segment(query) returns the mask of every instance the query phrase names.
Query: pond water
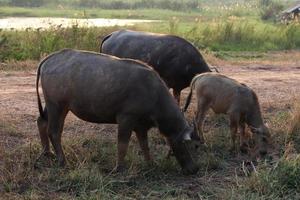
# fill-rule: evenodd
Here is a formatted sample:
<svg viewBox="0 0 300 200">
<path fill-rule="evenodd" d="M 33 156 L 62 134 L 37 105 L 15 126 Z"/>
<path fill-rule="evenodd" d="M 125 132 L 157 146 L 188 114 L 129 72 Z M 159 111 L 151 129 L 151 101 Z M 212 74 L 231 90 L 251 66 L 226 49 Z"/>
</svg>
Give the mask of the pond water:
<svg viewBox="0 0 300 200">
<path fill-rule="evenodd" d="M 106 19 L 102 18 L 88 19 L 80 19 L 62 18 L 58 18 L 48 17 L 44 18 L 32 17 L 12 17 L 10 18 L 4 18 L 0 19 L 0 29 L 26 29 L 28 28 L 37 29 L 41 28 L 46 29 L 54 26 L 69 27 L 75 25 L 89 27 L 97 27 L 120 26 L 128 26 L 140 23 L 144 23 L 157 22 L 156 20 L 148 20 L 126 19 Z"/>
</svg>

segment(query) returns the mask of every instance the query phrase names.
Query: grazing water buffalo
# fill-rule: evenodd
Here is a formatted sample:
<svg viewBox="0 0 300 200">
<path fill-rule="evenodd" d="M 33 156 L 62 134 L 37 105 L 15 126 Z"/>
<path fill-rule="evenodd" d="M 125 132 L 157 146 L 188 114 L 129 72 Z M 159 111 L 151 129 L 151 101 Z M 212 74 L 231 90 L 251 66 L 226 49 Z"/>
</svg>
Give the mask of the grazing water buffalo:
<svg viewBox="0 0 300 200">
<path fill-rule="evenodd" d="M 207 64 L 197 49 L 190 43 L 182 38 L 171 35 L 158 34 L 125 30 L 121 30 L 112 33 L 104 38 L 100 48 L 100 52 L 123 58 L 128 58 L 137 59 L 147 63 L 155 69 L 166 83 L 168 87 L 173 89 L 173 94 L 179 105 L 181 90 L 189 86 L 190 82 L 195 75 L 205 72 L 209 72 L 210 70 Z"/>
<path fill-rule="evenodd" d="M 66 49 L 52 54 L 43 60 L 38 67 L 36 87 L 40 116 L 38 119 L 38 126 L 43 148 L 43 155 L 49 155 L 50 151 L 49 146 L 49 137 L 58 159 L 59 164 L 63 166 L 65 163 L 65 158 L 61 144 L 61 136 L 66 115 L 70 111 L 78 117 L 86 121 L 96 123 L 118 123 L 118 152 L 117 169 L 122 169 L 124 166 L 124 159 L 132 131 L 135 131 L 146 161 L 150 159 L 147 136 L 147 132 L 152 126 L 157 126 L 167 139 L 184 173 L 189 174 L 193 174 L 197 172 L 198 168 L 192 160 L 186 140 L 200 139 L 194 131 L 188 124 L 173 98 L 169 93 L 167 88 L 155 71 L 140 62 L 129 59 L 120 59 L 113 56 L 102 54 L 83 51 L 79 51 Z M 46 105 L 43 110 L 41 102 L 38 90 L 39 79 L 41 76 L 41 83 Z"/>
<path fill-rule="evenodd" d="M 267 146 L 270 135 L 267 127 L 264 125 L 257 96 L 254 91 L 245 85 L 223 75 L 214 73 L 203 73 L 205 74 L 198 75 L 192 80 L 188 97 L 184 109 L 184 113 L 187 109 L 191 100 L 193 89 L 194 87 L 196 91 L 197 101 L 197 108 L 196 119 L 198 126 L 198 130 L 200 134 L 200 138 L 204 141 L 202 128 L 205 115 L 210 107 L 216 113 L 221 113 L 228 114 L 230 118 L 230 125 L 232 137 L 232 147 L 235 151 L 239 151 L 236 143 L 236 136 L 238 136 L 238 128 L 240 128 L 240 145 L 240 150 L 245 152 L 249 149 L 245 139 L 245 125 L 246 123 L 255 135 L 256 142 L 255 155 L 259 152 L 262 157 L 267 153 Z"/>
</svg>

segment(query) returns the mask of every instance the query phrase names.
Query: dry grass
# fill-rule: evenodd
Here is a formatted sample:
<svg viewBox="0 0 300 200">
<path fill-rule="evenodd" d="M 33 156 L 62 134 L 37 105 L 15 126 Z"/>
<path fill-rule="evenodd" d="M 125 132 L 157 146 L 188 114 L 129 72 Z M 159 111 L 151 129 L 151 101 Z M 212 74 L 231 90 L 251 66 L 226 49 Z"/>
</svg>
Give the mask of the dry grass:
<svg viewBox="0 0 300 200">
<path fill-rule="evenodd" d="M 0 71 L 6 71 L 4 72 L 11 71 L 27 71 L 31 70 L 31 71 L 37 68 L 39 61 L 33 60 L 17 61 L 13 60 L 6 63 L 0 63 Z"/>
<path fill-rule="evenodd" d="M 151 165 L 145 163 L 135 137 L 132 138 L 127 157 L 128 170 L 124 173 L 118 174 L 111 173 L 115 163 L 116 145 L 115 138 L 104 133 L 98 134 L 72 135 L 65 133 L 63 144 L 68 162 L 66 169 L 57 167 L 54 159 L 38 161 L 35 169 L 36 160 L 40 151 L 40 144 L 38 140 L 29 141 L 12 149 L 2 149 L 2 165 L 0 165 L 0 191 L 6 199 L 105 199 L 109 198 L 118 199 L 238 199 L 283 199 L 283 194 L 291 199 L 300 193 L 297 188 L 300 162 L 299 155 L 290 153 L 289 147 L 285 149 L 284 145 L 289 126 L 277 127 L 277 120 L 281 119 L 290 120 L 290 117 L 282 118 L 282 112 L 273 118 L 269 118 L 272 128 L 272 134 L 275 139 L 274 146 L 280 148 L 274 148 L 271 153 L 280 155 L 272 160 L 259 163 L 256 169 L 258 173 L 247 177 L 242 168 L 242 159 L 247 161 L 248 157 L 238 157 L 230 153 L 230 134 L 228 126 L 228 119 L 224 116 L 210 115 L 205 125 L 207 130 L 205 134 L 209 146 L 207 152 L 198 152 L 197 160 L 200 166 L 199 174 L 192 176 L 183 176 L 177 163 L 174 158 L 166 159 L 168 148 L 161 136 L 159 136 L 157 130 L 152 130 L 150 134 L 150 148 L 155 160 Z M 115 127 L 111 129 L 102 129 L 102 131 L 111 133 L 116 131 Z M 93 131 L 89 127 L 83 126 L 86 131 Z"/>
<path fill-rule="evenodd" d="M 229 175 L 233 172 L 225 168 L 221 167 L 215 168 L 213 172 L 209 163 L 203 164 L 198 175 L 188 177 L 181 175 L 179 168 L 174 158 L 168 160 L 165 158 L 168 148 L 161 144 L 162 139 L 159 137 L 151 137 L 151 149 L 154 155 L 155 161 L 152 165 L 146 165 L 142 160 L 136 139 L 132 141 L 127 157 L 128 163 L 128 171 L 122 174 L 111 174 L 114 165 L 116 145 L 115 141 L 99 136 L 92 136 L 90 137 L 78 137 L 64 140 L 64 147 L 68 161 L 68 165 L 66 169 L 57 168 L 54 161 L 50 161 L 50 165 L 44 162 L 39 162 L 39 168 L 34 170 L 35 159 L 39 156 L 40 145 L 35 142 L 24 145 L 10 152 L 5 152 L 4 157 L 4 166 L 0 169 L 2 173 L 6 175 L 2 177 L 3 186 L 2 191 L 6 197 L 19 197 L 39 199 L 39 198 L 96 199 L 110 198 L 119 199 L 125 198 L 130 199 L 150 198 L 151 199 L 184 199 L 204 197 L 205 198 L 212 197 L 216 199 L 220 199 L 221 188 L 226 186 L 221 183 L 225 181 L 229 184 L 234 185 L 234 178 L 227 179 L 219 178 L 225 174 Z M 212 189 L 212 184 L 220 186 Z M 205 153 L 201 156 L 205 159 Z M 209 182 L 210 186 L 206 185 Z"/>
<path fill-rule="evenodd" d="M 199 173 L 194 176 L 183 176 L 177 163 L 174 158 L 166 159 L 168 148 L 163 139 L 154 128 L 149 134 L 150 140 L 150 148 L 155 161 L 150 165 L 144 162 L 140 149 L 135 137 L 132 138 L 127 158 L 128 170 L 122 174 L 116 174 L 110 173 L 115 164 L 116 155 L 116 125 L 101 125 L 86 123 L 77 119 L 72 115 L 67 116 L 63 137 L 63 144 L 68 162 L 67 168 L 60 168 L 56 166 L 55 160 L 41 161 L 37 164 L 38 168 L 33 168 L 40 151 L 40 146 L 36 124 L 37 108 L 34 88 L 36 63 L 30 61 L 19 68 L 17 63 L 8 63 L 0 74 L 0 199 L 152 199 L 282 199 L 299 199 L 299 154 L 295 150 L 300 143 L 299 137 L 299 105 L 293 96 L 285 91 L 298 90 L 299 77 L 295 67 L 299 66 L 296 60 L 291 60 L 287 53 L 281 53 L 275 52 L 253 61 L 244 60 L 244 65 L 235 65 L 233 60 L 225 61 L 210 54 L 204 54 L 210 63 L 220 66 L 221 72 L 244 82 L 255 89 L 261 101 L 264 117 L 271 130 L 273 142 L 271 154 L 273 160 L 260 161 L 256 167 L 257 173 L 252 173 L 249 178 L 242 169 L 242 161 L 250 158 L 246 156 L 236 156 L 230 153 L 230 135 L 227 116 L 217 116 L 210 112 L 205 123 L 205 135 L 208 145 L 207 152 L 203 151 L 199 152 L 196 158 L 200 167 Z M 193 100 L 186 116 L 190 119 L 193 117 L 196 105 Z M 265 65 L 269 57 L 278 59 L 273 66 Z M 183 102 L 189 89 L 183 92 Z M 253 67 L 252 62 L 258 62 Z"/>
<path fill-rule="evenodd" d="M 290 129 L 289 132 L 290 136 L 290 140 L 294 146 L 295 150 L 299 153 L 300 153 L 300 99 L 296 99 L 295 104 L 294 102 L 294 107 L 291 113 Z"/>
</svg>

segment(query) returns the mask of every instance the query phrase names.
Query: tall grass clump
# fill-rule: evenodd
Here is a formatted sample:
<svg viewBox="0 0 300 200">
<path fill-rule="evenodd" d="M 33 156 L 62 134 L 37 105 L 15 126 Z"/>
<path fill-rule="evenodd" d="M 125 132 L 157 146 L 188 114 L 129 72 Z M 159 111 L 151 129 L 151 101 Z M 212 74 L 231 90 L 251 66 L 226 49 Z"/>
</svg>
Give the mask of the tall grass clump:
<svg viewBox="0 0 300 200">
<path fill-rule="evenodd" d="M 63 48 L 71 48 L 88 50 L 95 51 L 99 51 L 99 44 L 103 36 L 106 35 L 114 30 L 113 28 L 97 28 L 79 27 L 76 23 L 72 27 L 68 28 L 62 28 L 58 26 L 53 26 L 49 29 L 45 30 L 38 29 L 14 30 L 7 31 L 3 29 L 0 33 L 0 52 L 0 61 L 11 60 L 23 60 L 30 59 L 37 60 L 45 55 Z"/>
<path fill-rule="evenodd" d="M 241 18 L 231 17 L 226 20 L 220 20 L 209 22 L 196 21 L 188 24 L 180 22 L 179 18 L 173 17 L 169 22 L 129 27 L 132 29 L 144 31 L 168 33 L 181 36 L 190 41 L 198 48 L 206 48 L 213 51 L 260 51 L 279 50 L 300 49 L 300 24 L 294 23 L 287 25 L 277 25 L 255 21 L 245 21 Z M 13 30 L 4 30 L 0 31 L 0 61 L 11 60 L 25 60 L 30 59 L 37 60 L 46 55 L 54 51 L 64 48 L 71 48 L 95 51 L 99 51 L 99 44 L 104 36 L 116 30 L 120 30 L 120 27 L 99 28 L 95 27 L 81 27 L 76 24 L 69 28 L 64 28 L 57 26 L 53 26 L 49 29 L 43 30 L 39 29 Z"/>
<path fill-rule="evenodd" d="M 300 44 L 300 24 L 298 23 L 291 23 L 291 24 L 284 26 L 284 25 L 282 26 L 286 28 L 283 29 L 283 33 L 285 41 L 283 41 L 284 45 L 286 49 L 298 48 L 299 50 Z"/>
<path fill-rule="evenodd" d="M 300 178 L 299 180 L 300 172 L 300 155 L 298 154 L 292 156 L 284 155 L 273 167 L 261 166 L 264 169 L 259 170 L 257 174 L 253 174 L 242 187 L 242 191 L 246 192 L 247 196 L 252 193 L 259 197 L 263 197 L 266 199 L 300 199 Z"/>
<path fill-rule="evenodd" d="M 300 153 L 300 100 L 298 100 L 299 102 L 296 102 L 294 106 L 294 108 L 291 114 L 290 128 L 289 132 L 290 136 L 290 140 L 292 143 L 295 149 L 298 153 Z"/>
<path fill-rule="evenodd" d="M 186 32 L 185 37 L 191 41 L 197 46 L 203 46 L 215 51 L 221 50 L 224 51 L 258 51 L 279 50 L 300 48 L 300 37 L 296 37 L 300 34 L 300 24 L 282 25 L 275 25 L 254 21 L 247 22 L 235 17 L 232 17 L 227 20 L 222 20 L 210 23 L 198 23 L 192 28 L 190 32 Z"/>
</svg>

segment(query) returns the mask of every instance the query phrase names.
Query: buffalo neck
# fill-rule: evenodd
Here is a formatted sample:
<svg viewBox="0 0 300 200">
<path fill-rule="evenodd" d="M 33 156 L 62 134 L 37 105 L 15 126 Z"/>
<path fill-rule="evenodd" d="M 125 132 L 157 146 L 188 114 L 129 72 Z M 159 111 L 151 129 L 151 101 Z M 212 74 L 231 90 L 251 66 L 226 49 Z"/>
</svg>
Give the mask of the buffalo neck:
<svg viewBox="0 0 300 200">
<path fill-rule="evenodd" d="M 168 93 L 168 96 L 164 96 L 160 99 L 158 107 L 159 107 L 156 118 L 157 118 L 158 127 L 161 133 L 163 133 L 166 137 L 170 139 L 174 139 L 178 138 L 187 127 L 188 125 L 174 99 Z"/>
<path fill-rule="evenodd" d="M 190 68 L 188 68 L 188 71 L 186 75 L 189 76 L 189 79 L 192 80 L 196 74 L 199 74 L 207 72 L 211 72 L 211 71 L 208 65 L 203 58 L 201 59 L 194 60 L 194 61 Z"/>
<path fill-rule="evenodd" d="M 208 65 L 200 53 L 199 52 L 199 57 L 197 58 L 193 58 L 196 59 L 194 63 L 195 66 L 198 66 L 194 69 L 197 69 L 197 73 L 211 72 L 209 65 Z"/>
<path fill-rule="evenodd" d="M 251 126 L 256 128 L 260 128 L 263 124 L 263 121 L 261 113 L 259 106 L 259 105 L 254 109 L 250 110 L 247 116 L 246 121 L 247 119 L 247 124 Z"/>
</svg>

